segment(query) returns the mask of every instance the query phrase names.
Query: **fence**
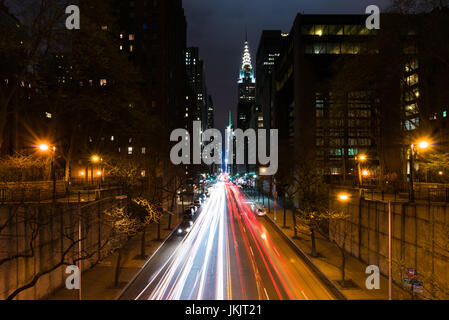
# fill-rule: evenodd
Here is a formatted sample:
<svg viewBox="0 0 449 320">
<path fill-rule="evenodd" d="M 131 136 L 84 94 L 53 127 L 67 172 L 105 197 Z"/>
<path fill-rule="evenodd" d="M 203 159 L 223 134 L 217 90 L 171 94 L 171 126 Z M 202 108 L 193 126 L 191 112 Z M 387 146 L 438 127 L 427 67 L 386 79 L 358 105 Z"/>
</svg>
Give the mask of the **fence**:
<svg viewBox="0 0 449 320">
<path fill-rule="evenodd" d="M 38 203 L 51 201 L 53 198 L 53 187 L 52 183 L 45 186 L 41 184 L 36 186 L 26 185 L 22 187 L 18 186 L 12 188 L 10 187 L 0 187 L 0 204 L 13 203 L 19 203 L 34 202 Z M 87 202 L 102 199 L 106 197 L 121 195 L 120 187 L 112 187 L 99 189 L 75 190 L 68 189 L 64 181 L 58 181 L 56 187 L 55 194 L 56 192 L 56 198 L 58 202 Z"/>
<path fill-rule="evenodd" d="M 415 200 L 422 200 L 430 202 L 449 202 L 449 188 L 441 188 L 415 187 Z M 384 201 L 389 200 L 395 201 L 406 200 L 410 197 L 408 192 L 399 192 L 389 193 L 384 191 L 372 189 L 361 189 L 361 194 L 364 198 L 372 200 L 380 200 Z"/>
</svg>

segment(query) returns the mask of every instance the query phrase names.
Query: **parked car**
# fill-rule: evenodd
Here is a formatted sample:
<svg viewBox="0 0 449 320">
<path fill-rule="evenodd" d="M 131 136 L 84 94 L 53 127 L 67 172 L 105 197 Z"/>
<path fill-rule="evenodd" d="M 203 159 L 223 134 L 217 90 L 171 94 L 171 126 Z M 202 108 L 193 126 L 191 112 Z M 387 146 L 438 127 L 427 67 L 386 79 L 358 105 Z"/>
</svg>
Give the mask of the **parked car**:
<svg viewBox="0 0 449 320">
<path fill-rule="evenodd" d="M 194 212 L 193 208 L 189 208 L 185 210 L 184 213 L 184 217 L 190 217 L 190 218 L 194 216 L 195 210 Z"/>
</svg>

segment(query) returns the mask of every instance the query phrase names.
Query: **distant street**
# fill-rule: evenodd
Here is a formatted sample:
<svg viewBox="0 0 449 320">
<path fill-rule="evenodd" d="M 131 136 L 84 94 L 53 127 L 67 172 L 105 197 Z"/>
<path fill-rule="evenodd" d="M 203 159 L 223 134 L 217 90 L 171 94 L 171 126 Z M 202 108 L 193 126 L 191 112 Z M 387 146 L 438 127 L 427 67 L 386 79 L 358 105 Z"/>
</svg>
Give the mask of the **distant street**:
<svg viewBox="0 0 449 320">
<path fill-rule="evenodd" d="M 190 232 L 183 238 L 174 233 L 145 265 L 141 272 L 123 293 L 120 299 L 158 300 L 163 299 L 205 300 L 214 299 L 224 300 L 255 299 L 293 299 L 300 300 L 335 299 L 332 293 L 290 246 L 274 227 L 263 217 L 256 217 L 249 202 L 236 186 L 227 182 L 218 182 L 195 222 Z"/>
</svg>

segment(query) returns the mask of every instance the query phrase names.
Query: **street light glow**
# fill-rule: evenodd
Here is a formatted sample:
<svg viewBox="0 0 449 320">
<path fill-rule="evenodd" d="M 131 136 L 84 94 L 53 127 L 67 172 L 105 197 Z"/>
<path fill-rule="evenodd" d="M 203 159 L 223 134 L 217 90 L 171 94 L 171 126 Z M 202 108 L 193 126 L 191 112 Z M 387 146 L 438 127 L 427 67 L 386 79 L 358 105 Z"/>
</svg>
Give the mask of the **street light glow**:
<svg viewBox="0 0 449 320">
<path fill-rule="evenodd" d="M 369 175 L 369 171 L 367 170 L 363 170 L 362 175 L 364 176 L 368 176 Z"/>
<path fill-rule="evenodd" d="M 359 155 L 358 158 L 359 161 L 365 161 L 367 158 L 367 156 L 362 154 L 363 155 Z"/>
<path fill-rule="evenodd" d="M 347 194 L 340 194 L 338 197 L 340 201 L 345 201 L 349 200 L 349 195 Z"/>
<path fill-rule="evenodd" d="M 97 176 L 101 176 L 102 175 L 101 171 L 97 171 Z"/>
<path fill-rule="evenodd" d="M 80 176 L 85 176 L 85 172 L 83 171 L 81 171 L 80 174 Z"/>
<path fill-rule="evenodd" d="M 95 155 L 91 157 L 91 161 L 95 163 L 99 161 L 100 160 L 99 156 Z"/>
<path fill-rule="evenodd" d="M 39 149 L 44 152 L 48 151 L 50 148 L 48 144 L 42 143 L 44 144 L 40 144 L 39 146 Z"/>
<path fill-rule="evenodd" d="M 419 148 L 424 150 L 425 149 L 429 148 L 430 144 L 428 141 L 424 140 L 423 140 L 419 142 L 418 145 Z"/>
</svg>

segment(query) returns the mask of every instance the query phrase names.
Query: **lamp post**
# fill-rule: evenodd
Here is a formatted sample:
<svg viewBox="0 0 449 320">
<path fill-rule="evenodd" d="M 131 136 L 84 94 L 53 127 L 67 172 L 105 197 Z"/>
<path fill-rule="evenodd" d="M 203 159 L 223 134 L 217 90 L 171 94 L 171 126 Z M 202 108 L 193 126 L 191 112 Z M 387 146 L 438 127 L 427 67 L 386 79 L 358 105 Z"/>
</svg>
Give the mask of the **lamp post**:
<svg viewBox="0 0 449 320">
<path fill-rule="evenodd" d="M 56 202 L 57 195 L 56 190 L 56 174 L 55 161 L 55 157 L 56 147 L 54 146 L 50 147 L 50 145 L 46 143 L 43 143 L 39 145 L 39 149 L 40 151 L 45 153 L 50 151 L 51 152 L 51 172 L 53 188 L 52 195 L 53 202 Z"/>
<path fill-rule="evenodd" d="M 98 187 L 100 190 L 101 186 L 102 173 L 101 170 L 101 163 L 102 159 L 100 156 L 96 155 L 92 155 L 91 158 L 92 166 L 91 170 L 92 184 L 94 181 L 94 164 L 100 163 L 100 170 L 96 172 L 96 174 L 99 180 Z"/>
<path fill-rule="evenodd" d="M 392 219 L 391 204 L 391 200 L 389 200 L 388 203 L 388 240 L 389 246 L 388 244 L 389 250 L 389 254 L 388 265 L 389 271 L 388 269 L 389 279 L 389 300 L 392 300 L 393 293 L 392 282 Z"/>
<path fill-rule="evenodd" d="M 414 179 L 415 173 L 414 164 L 414 160 L 417 150 L 418 149 L 425 150 L 429 148 L 430 147 L 430 143 L 426 140 L 422 140 L 417 143 L 412 143 L 410 146 L 410 154 L 409 161 L 410 171 L 409 192 L 409 200 L 410 202 L 414 202 L 415 198 L 414 187 Z"/>
<path fill-rule="evenodd" d="M 357 163 L 357 167 L 359 182 L 359 187 L 361 187 L 363 183 L 363 179 L 362 175 L 363 173 L 361 169 L 361 162 L 365 162 L 367 160 L 367 156 L 363 154 L 360 155 L 356 157 Z"/>
</svg>

